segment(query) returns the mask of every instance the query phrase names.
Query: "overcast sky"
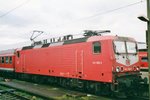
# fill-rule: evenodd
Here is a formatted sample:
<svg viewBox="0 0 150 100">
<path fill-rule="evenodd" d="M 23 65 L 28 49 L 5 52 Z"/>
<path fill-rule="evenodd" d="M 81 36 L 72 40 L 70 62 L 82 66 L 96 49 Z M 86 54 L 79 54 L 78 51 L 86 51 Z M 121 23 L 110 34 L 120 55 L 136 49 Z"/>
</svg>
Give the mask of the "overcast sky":
<svg viewBox="0 0 150 100">
<path fill-rule="evenodd" d="M 114 9 L 121 8 L 127 5 L 134 4 L 132 3 L 140 2 L 140 0 L 0 0 L 0 50 L 5 49 L 12 48 L 16 48 L 14 47 L 19 46 L 20 43 L 28 43 L 30 37 L 33 30 L 37 30 L 44 31 L 44 35 L 39 38 L 41 39 L 48 38 L 57 36 L 61 36 L 64 34 L 77 34 L 82 33 L 83 30 L 111 30 L 111 34 L 115 35 L 124 36 L 128 36 L 133 37 L 138 41 L 145 41 L 145 37 L 146 23 L 143 22 L 137 19 L 137 16 L 142 15 L 146 15 L 146 0 L 145 1 L 138 4 L 134 5 L 118 10 L 111 12 Z M 22 4 L 23 3 L 25 3 L 21 6 L 18 6 Z M 7 14 L 5 13 L 10 12 Z"/>
</svg>

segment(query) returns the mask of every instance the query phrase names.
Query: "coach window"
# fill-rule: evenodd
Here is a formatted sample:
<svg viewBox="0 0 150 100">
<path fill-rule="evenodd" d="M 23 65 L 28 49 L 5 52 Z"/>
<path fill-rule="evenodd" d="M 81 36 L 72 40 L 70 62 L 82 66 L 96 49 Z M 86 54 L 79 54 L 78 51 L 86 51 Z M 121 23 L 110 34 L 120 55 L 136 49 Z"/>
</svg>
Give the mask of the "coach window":
<svg viewBox="0 0 150 100">
<path fill-rule="evenodd" d="M 10 57 L 9 60 L 9 64 L 12 64 L 12 57 Z"/>
<path fill-rule="evenodd" d="M 2 63 L 4 63 L 4 57 L 2 57 L 1 60 Z"/>
<path fill-rule="evenodd" d="M 7 55 L 5 58 L 5 63 L 7 63 L 8 65 L 9 61 L 9 57 Z"/>
<path fill-rule="evenodd" d="M 148 62 L 148 57 L 143 57 L 140 59 L 144 62 Z"/>
<path fill-rule="evenodd" d="M 100 42 L 94 42 L 93 45 L 93 52 L 94 54 L 98 54 L 101 53 L 101 46 Z"/>
<path fill-rule="evenodd" d="M 2 58 L 0 56 L 0 63 L 2 63 Z"/>
</svg>

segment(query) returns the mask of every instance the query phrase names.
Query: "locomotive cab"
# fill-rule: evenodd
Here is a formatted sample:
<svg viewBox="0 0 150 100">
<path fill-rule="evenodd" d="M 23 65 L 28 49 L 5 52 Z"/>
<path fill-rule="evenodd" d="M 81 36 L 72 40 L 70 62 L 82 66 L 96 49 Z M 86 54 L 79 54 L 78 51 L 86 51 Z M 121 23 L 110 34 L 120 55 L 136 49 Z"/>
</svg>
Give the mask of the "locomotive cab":
<svg viewBox="0 0 150 100">
<path fill-rule="evenodd" d="M 135 40 L 134 42 L 134 39 L 122 37 L 119 37 L 113 41 L 114 49 L 114 53 L 115 63 L 113 69 L 113 80 L 115 85 L 113 87 L 114 91 L 120 91 L 118 92 L 124 91 L 126 90 L 130 95 L 129 90 L 131 90 L 130 92 L 136 93 L 133 91 L 136 91 L 138 86 L 139 86 L 139 81 L 141 81 L 141 77 L 140 76 L 141 74 L 139 73 L 140 69 L 139 64 L 139 59 L 137 51 L 137 44 Z"/>
</svg>

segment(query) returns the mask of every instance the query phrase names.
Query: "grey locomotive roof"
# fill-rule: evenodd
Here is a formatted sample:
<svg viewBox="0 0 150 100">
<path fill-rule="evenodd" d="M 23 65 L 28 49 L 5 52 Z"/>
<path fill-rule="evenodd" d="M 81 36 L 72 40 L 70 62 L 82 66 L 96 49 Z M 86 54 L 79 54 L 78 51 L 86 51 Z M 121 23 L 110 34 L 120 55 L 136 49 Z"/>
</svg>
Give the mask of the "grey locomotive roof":
<svg viewBox="0 0 150 100">
<path fill-rule="evenodd" d="M 35 47 L 37 46 L 26 46 L 21 49 L 24 50 L 25 50 L 37 48 L 37 47 L 42 48 L 54 46 L 64 45 L 71 44 L 79 43 L 86 42 L 89 37 L 83 37 L 85 38 L 80 38 L 69 40 L 57 42 L 49 43 L 43 44 L 40 46 Z"/>
</svg>

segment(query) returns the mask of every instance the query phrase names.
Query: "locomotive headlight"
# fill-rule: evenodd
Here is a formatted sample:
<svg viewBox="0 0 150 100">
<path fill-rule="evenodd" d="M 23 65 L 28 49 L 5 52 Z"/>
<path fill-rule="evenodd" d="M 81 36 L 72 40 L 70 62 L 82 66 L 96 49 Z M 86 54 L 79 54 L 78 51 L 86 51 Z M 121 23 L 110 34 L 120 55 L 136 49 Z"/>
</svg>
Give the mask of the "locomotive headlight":
<svg viewBox="0 0 150 100">
<path fill-rule="evenodd" d="M 116 68 L 116 72 L 120 72 L 120 69 L 118 65 Z"/>
<path fill-rule="evenodd" d="M 121 66 L 120 71 L 123 72 L 124 70 L 123 66 Z"/>
<path fill-rule="evenodd" d="M 135 66 L 133 66 L 133 70 L 136 71 L 137 69 L 137 67 Z"/>
<path fill-rule="evenodd" d="M 135 68 L 138 70 L 136 71 L 140 71 L 140 68 L 139 67 Z"/>
<path fill-rule="evenodd" d="M 133 66 L 133 70 L 135 71 L 139 71 L 139 68 L 137 66 Z"/>
</svg>

